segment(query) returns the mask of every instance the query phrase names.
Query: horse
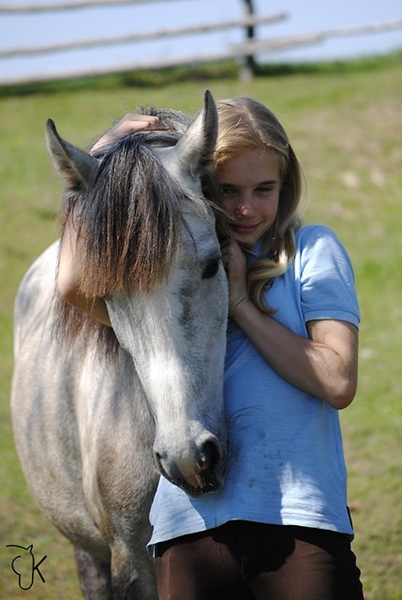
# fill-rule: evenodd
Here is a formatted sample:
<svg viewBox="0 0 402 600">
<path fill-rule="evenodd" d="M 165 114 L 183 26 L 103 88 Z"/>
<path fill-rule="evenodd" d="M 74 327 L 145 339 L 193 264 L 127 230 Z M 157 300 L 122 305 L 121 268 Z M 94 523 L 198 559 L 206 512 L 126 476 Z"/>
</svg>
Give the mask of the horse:
<svg viewBox="0 0 402 600">
<path fill-rule="evenodd" d="M 61 138 L 52 119 L 46 123 L 46 143 L 55 168 L 65 183 L 60 215 L 61 241 L 68 227 L 76 234 L 76 259 L 88 298 L 104 297 L 112 326 L 106 327 L 64 301 L 56 287 L 60 240 L 55 242 L 33 263 L 20 284 L 15 303 L 14 366 L 12 385 L 12 419 L 16 448 L 27 483 L 42 512 L 74 546 L 80 587 L 86 600 L 156 600 L 154 561 L 145 550 L 150 537 L 148 514 L 159 476 L 165 477 L 193 497 L 215 492 L 223 486 L 227 456 L 227 428 L 223 405 L 223 378 L 228 302 L 227 278 L 221 260 L 216 211 L 211 194 L 213 187 L 213 159 L 218 123 L 216 104 L 209 90 L 205 92 L 203 107 L 193 120 L 178 111 L 145 109 L 161 118 L 160 130 L 131 133 L 88 153 Z"/>
</svg>

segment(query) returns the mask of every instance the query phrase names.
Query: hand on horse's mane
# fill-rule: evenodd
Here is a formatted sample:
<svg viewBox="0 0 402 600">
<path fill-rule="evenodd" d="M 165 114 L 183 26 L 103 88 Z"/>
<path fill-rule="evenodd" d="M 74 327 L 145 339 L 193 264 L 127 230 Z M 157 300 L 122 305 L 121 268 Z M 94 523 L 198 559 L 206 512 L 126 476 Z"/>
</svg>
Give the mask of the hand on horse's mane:
<svg viewBox="0 0 402 600">
<path fill-rule="evenodd" d="M 92 152 L 113 141 L 124 136 L 126 134 L 148 129 L 157 129 L 161 128 L 159 117 L 155 116 L 138 114 L 132 113 L 128 113 L 111 129 L 104 134 L 92 147 Z"/>
</svg>

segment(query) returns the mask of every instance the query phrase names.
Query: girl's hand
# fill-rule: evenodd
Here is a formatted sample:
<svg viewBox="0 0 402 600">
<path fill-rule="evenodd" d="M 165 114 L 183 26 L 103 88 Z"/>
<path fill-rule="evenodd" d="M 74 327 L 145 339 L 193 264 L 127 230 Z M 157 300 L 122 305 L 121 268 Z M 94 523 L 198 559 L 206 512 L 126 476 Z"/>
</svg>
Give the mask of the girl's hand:
<svg viewBox="0 0 402 600">
<path fill-rule="evenodd" d="M 247 260 L 239 244 L 234 239 L 228 239 L 223 242 L 221 247 L 223 263 L 227 273 L 229 285 L 229 311 L 233 317 L 234 310 L 239 304 L 248 298 L 246 282 Z"/>
<path fill-rule="evenodd" d="M 161 129 L 160 120 L 158 116 L 143 115 L 132 113 L 128 113 L 111 129 L 107 132 L 96 142 L 92 148 L 92 151 L 99 149 L 102 146 L 124 136 L 129 133 L 132 133 L 143 130 Z"/>
</svg>

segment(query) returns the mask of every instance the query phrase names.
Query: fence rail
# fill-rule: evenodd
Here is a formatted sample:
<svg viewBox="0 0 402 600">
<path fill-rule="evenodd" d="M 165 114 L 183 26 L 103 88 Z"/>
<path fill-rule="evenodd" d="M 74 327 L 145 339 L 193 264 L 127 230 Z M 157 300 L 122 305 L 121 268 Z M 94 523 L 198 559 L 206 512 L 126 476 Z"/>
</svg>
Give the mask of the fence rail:
<svg viewBox="0 0 402 600">
<path fill-rule="evenodd" d="M 287 14 L 283 12 L 267 15 L 256 15 L 253 6 L 253 0 L 241 0 L 244 9 L 242 18 L 229 19 L 218 22 L 204 23 L 182 27 L 172 27 L 137 33 L 84 39 L 48 44 L 24 45 L 0 49 L 0 60 L 7 60 L 23 56 L 52 55 L 62 52 L 94 48 L 116 46 L 129 43 L 137 43 L 168 38 L 239 28 L 244 30 L 245 38 L 242 43 L 230 44 L 222 50 L 193 54 L 143 58 L 110 64 L 81 65 L 77 64 L 63 68 L 50 68 L 36 72 L 31 68 L 29 72 L 21 73 L 0 74 L 0 85 L 9 85 L 71 79 L 71 78 L 148 69 L 215 62 L 231 59 L 243 59 L 242 77 L 252 77 L 256 63 L 254 55 L 274 52 L 303 45 L 312 45 L 329 38 L 341 36 L 355 36 L 371 33 L 389 31 L 402 28 L 402 19 L 354 27 L 335 28 L 309 34 L 266 39 L 256 39 L 255 26 L 272 24 L 287 19 Z M 100 8 L 108 6 L 150 4 L 160 0 L 61 0 L 55 3 L 39 2 L 35 4 L 19 3 L 0 4 L 0 14 L 13 15 L 20 15 L 32 13 L 46 13 L 84 9 Z"/>
<path fill-rule="evenodd" d="M 235 19 L 211 23 L 202 23 L 198 25 L 178 28 L 167 28 L 135 34 L 88 39 L 40 46 L 26 46 L 8 49 L 0 50 L 0 58 L 9 57 L 57 52 L 81 48 L 87 48 L 101 46 L 114 45 L 126 43 L 147 41 L 153 39 L 158 39 L 209 32 L 240 27 L 247 27 L 278 22 L 287 18 L 286 12 L 272 15 L 260 16 L 251 15 L 240 19 Z"/>
<path fill-rule="evenodd" d="M 242 54 L 248 53 L 257 54 L 284 50 L 290 47 L 295 47 L 300 45 L 313 44 L 321 42 L 328 38 L 348 36 L 355 36 L 365 34 L 376 33 L 394 30 L 402 28 L 402 19 L 360 26 L 335 28 L 320 32 L 310 34 L 291 36 L 268 40 L 255 40 L 242 44 L 237 44 L 232 47 Z"/>
<path fill-rule="evenodd" d="M 0 13 L 6 13 L 10 14 L 15 13 L 25 13 L 46 12 L 61 11 L 92 8 L 103 6 L 111 6 L 127 4 L 143 4 L 161 1 L 162 0 L 67 0 L 66 2 L 50 3 L 22 4 L 24 3 L 2 4 L 0 7 Z"/>
</svg>

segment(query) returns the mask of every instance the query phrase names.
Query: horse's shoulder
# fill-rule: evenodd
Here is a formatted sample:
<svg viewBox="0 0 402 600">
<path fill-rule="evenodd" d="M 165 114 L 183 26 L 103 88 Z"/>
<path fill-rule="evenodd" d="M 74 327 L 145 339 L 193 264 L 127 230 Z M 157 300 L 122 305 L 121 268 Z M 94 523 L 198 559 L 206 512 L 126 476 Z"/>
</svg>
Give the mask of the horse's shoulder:
<svg viewBox="0 0 402 600">
<path fill-rule="evenodd" d="M 55 290 L 55 280 L 58 258 L 58 254 L 59 242 L 55 242 L 36 259 L 24 276 L 19 286 L 16 297 L 14 309 L 15 333 L 14 341 L 16 353 L 18 350 L 20 341 L 24 331 L 31 327 L 33 323 L 38 324 L 49 316 L 52 305 L 52 301 Z"/>
</svg>

